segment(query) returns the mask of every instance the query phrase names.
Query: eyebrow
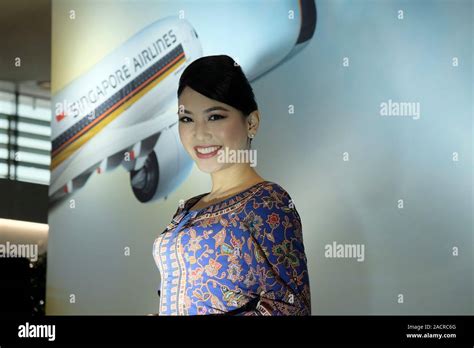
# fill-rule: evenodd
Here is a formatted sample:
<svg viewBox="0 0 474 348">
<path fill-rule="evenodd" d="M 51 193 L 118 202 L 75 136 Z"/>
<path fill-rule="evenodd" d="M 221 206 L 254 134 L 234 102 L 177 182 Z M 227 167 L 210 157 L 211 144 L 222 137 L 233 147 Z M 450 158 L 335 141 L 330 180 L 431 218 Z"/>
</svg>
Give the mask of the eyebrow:
<svg viewBox="0 0 474 348">
<path fill-rule="evenodd" d="M 228 111 L 229 111 L 229 110 L 223 107 L 220 106 L 217 106 L 209 108 L 205 110 L 204 109 L 204 113 L 206 113 L 217 110 Z M 185 113 L 193 115 L 194 114 L 190 111 L 185 109 L 184 112 Z"/>
</svg>

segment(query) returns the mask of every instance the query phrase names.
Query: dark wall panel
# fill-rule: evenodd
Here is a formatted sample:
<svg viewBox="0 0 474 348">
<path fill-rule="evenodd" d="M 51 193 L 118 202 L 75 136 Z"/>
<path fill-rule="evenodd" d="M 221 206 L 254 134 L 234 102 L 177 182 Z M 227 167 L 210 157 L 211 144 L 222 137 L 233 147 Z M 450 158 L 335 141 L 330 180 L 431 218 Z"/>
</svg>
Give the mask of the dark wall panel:
<svg viewBox="0 0 474 348">
<path fill-rule="evenodd" d="M 30 183 L 0 179 L 0 218 L 12 219 L 19 220 L 42 223 L 47 223 L 48 209 L 48 186 Z"/>
</svg>

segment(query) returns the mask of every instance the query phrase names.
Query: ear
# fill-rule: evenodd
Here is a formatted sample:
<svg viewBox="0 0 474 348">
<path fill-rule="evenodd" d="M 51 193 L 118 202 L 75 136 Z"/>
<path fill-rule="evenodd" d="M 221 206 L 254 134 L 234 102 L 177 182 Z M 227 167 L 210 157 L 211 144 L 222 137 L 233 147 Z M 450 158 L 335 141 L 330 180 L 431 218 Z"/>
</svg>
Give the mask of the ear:
<svg viewBox="0 0 474 348">
<path fill-rule="evenodd" d="M 255 134 L 257 131 L 259 126 L 260 120 L 260 115 L 258 110 L 254 110 L 256 111 L 251 112 L 247 118 L 247 121 L 248 131 L 251 131 Z"/>
</svg>

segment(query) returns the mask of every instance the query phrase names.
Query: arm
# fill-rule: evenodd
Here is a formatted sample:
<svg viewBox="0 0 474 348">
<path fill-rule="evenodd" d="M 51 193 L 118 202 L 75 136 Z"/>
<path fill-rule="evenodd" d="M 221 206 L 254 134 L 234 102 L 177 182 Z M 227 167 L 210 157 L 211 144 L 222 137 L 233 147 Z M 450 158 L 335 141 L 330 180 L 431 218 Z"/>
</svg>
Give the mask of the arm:
<svg viewBox="0 0 474 348">
<path fill-rule="evenodd" d="M 284 190 L 276 195 L 251 200 L 252 204 L 246 218 L 251 236 L 244 251 L 249 253 L 251 262 L 249 266 L 255 274 L 258 281 L 258 290 L 259 300 L 254 308 L 246 311 L 241 314 L 246 316 L 265 315 L 311 315 L 311 305 L 307 262 L 303 242 L 301 222 L 299 215 L 288 194 Z"/>
</svg>

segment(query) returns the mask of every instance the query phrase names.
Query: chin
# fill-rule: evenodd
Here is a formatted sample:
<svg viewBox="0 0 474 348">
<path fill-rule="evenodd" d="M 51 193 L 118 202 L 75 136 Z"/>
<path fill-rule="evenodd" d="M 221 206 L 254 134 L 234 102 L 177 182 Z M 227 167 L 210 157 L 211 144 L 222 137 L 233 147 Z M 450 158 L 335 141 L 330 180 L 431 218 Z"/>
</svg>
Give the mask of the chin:
<svg viewBox="0 0 474 348">
<path fill-rule="evenodd" d="M 218 163 L 212 163 L 206 164 L 196 161 L 196 164 L 200 171 L 210 174 L 218 171 L 224 168 L 224 167 L 222 164 Z"/>
</svg>

